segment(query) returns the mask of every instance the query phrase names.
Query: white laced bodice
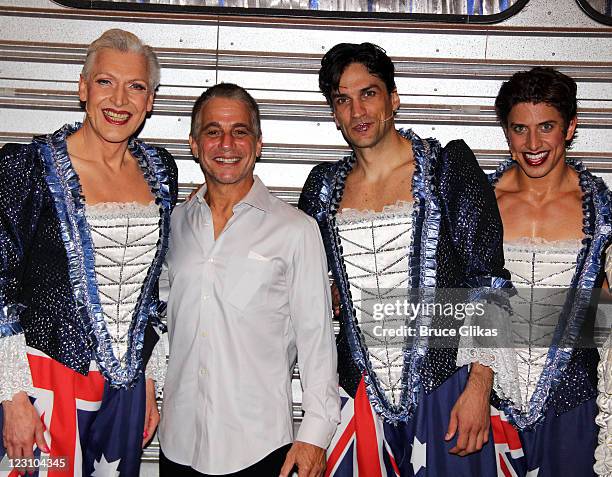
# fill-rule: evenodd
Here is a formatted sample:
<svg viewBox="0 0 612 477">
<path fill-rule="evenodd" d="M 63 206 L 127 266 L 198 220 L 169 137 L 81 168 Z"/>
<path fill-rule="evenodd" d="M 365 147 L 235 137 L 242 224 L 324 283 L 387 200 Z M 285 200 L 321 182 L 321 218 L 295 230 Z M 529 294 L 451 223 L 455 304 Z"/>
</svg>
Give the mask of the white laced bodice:
<svg viewBox="0 0 612 477">
<path fill-rule="evenodd" d="M 374 303 L 406 298 L 405 293 L 409 280 L 408 254 L 412 235 L 412 203 L 400 201 L 394 205 L 386 206 L 381 212 L 363 211 L 344 209 L 336 215 L 336 221 L 343 249 L 343 256 L 357 319 L 362 330 L 372 329 L 373 321 L 371 310 Z M 376 337 L 370 333 L 367 337 L 370 362 L 389 401 L 394 404 L 400 403 L 402 369 L 404 361 L 402 347 L 390 342 L 386 337 Z M 401 326 L 404 321 L 393 324 L 388 322 L 389 318 L 383 318 L 381 326 L 395 328 Z M 396 298 L 392 293 L 399 294 Z"/>
<path fill-rule="evenodd" d="M 159 213 L 155 205 L 144 206 L 136 203 L 124 204 L 112 204 L 104 203 L 86 207 L 86 216 L 95 250 L 95 270 L 99 296 L 108 329 L 113 341 L 113 349 L 117 357 L 123 362 L 127 348 L 127 334 L 132 321 L 132 315 L 148 270 L 155 255 L 158 236 Z"/>
<path fill-rule="evenodd" d="M 511 279 L 517 290 L 517 295 L 511 298 L 512 318 L 511 332 L 515 343 L 520 343 L 519 347 L 496 349 L 459 348 L 457 364 L 462 365 L 477 362 L 490 367 L 495 371 L 494 388 L 501 398 L 510 400 L 525 412 L 529 411 L 529 403 L 545 365 L 552 332 L 554 331 L 566 297 L 565 289 L 569 287 L 576 268 L 576 258 L 581 246 L 580 240 L 558 241 L 550 241 L 534 238 L 525 238 L 515 241 L 504 243 L 505 266 L 511 274 Z"/>
<path fill-rule="evenodd" d="M 136 203 L 103 203 L 84 207 L 94 247 L 95 259 L 95 269 L 99 295 L 107 327 L 112 339 L 113 352 L 122 361 L 127 350 L 127 336 L 132 319 L 132 315 L 149 268 L 155 255 L 159 233 L 159 212 L 156 204 L 143 205 Z M 31 392 L 32 384 L 29 368 L 25 354 L 25 341 L 23 335 L 17 335 L 0 340 L 0 357 L 3 363 L 13 363 L 9 366 L 3 366 L 3 373 L 0 377 L 0 400 L 11 399 L 13 394 L 20 390 Z M 166 355 L 162 340 L 160 339 L 149 361 L 146 371 L 146 376 L 155 379 L 158 389 L 162 386 L 165 377 Z"/>
<path fill-rule="evenodd" d="M 520 342 L 533 342 L 533 336 L 551 336 L 556 326 L 557 320 L 539 319 L 544 316 L 560 316 L 566 297 L 564 292 L 558 293 L 554 290 L 567 289 L 570 285 L 576 266 L 576 258 L 581 246 L 580 240 L 570 241 L 549 242 L 534 239 L 508 243 L 504 244 L 505 263 L 519 294 L 512 298 L 513 320 L 512 331 L 520 334 Z M 524 408 L 526 408 L 544 368 L 548 351 L 547 342 L 541 341 L 541 346 L 534 345 L 527 348 L 515 348 L 518 371 L 518 387 Z M 533 298 L 532 289 L 546 289 L 545 294 L 541 291 Z"/>
<path fill-rule="evenodd" d="M 89 225 L 95 253 L 95 269 L 99 295 L 107 327 L 112 338 L 113 352 L 123 362 L 127 349 L 128 332 L 132 321 L 133 313 L 149 268 L 155 256 L 159 234 L 159 208 L 153 203 L 146 205 L 135 203 L 102 203 L 86 207 L 86 217 Z M 162 386 L 165 374 L 165 353 L 161 338 L 154 350 L 146 370 L 146 376 L 155 379 L 158 387 Z"/>
</svg>

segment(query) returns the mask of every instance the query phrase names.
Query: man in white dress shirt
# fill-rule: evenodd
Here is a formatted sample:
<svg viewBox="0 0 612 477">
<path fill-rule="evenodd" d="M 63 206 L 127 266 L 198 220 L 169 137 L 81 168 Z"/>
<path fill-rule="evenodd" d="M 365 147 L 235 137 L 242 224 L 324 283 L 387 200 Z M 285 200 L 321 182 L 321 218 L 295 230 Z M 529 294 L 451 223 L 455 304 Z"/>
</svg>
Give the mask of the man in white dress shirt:
<svg viewBox="0 0 612 477">
<path fill-rule="evenodd" d="M 160 476 L 190 475 L 287 476 L 296 465 L 300 477 L 321 477 L 325 468 L 325 453 L 339 421 L 339 403 L 335 344 L 333 335 L 326 258 L 316 221 L 271 195 L 252 170 L 262 147 L 258 105 L 244 89 L 232 84 L 219 84 L 206 91 L 193 107 L 190 145 L 204 172 L 206 184 L 188 201 L 175 208 L 171 223 L 172 232 L 167 259 L 169 279 L 168 318 L 170 353 L 159 436 L 161 445 Z M 297 355 L 299 361 L 305 414 L 294 442 L 293 437 L 291 376 Z"/>
</svg>

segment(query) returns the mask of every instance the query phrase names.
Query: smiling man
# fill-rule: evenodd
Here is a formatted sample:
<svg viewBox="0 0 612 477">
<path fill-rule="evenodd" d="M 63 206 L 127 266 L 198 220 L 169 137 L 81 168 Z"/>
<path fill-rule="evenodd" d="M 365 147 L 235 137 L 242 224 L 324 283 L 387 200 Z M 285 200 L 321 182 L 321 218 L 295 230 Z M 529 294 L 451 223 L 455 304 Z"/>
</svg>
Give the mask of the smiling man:
<svg viewBox="0 0 612 477">
<path fill-rule="evenodd" d="M 172 214 L 172 234 L 167 259 L 169 282 L 168 317 L 170 357 L 160 432 L 160 475 L 165 476 L 188 475 L 287 476 L 296 465 L 301 477 L 319 477 L 325 469 L 325 452 L 339 420 L 339 400 L 327 273 L 323 247 L 315 220 L 274 197 L 252 171 L 263 146 L 257 102 L 242 88 L 232 84 L 219 84 L 206 91 L 193 107 L 190 145 L 204 172 L 206 185 Z M 302 382 L 304 417 L 294 443 L 293 438 L 291 377 L 297 354 Z"/>
<path fill-rule="evenodd" d="M 517 72 L 502 84 L 495 102 L 496 112 L 507 139 L 511 157 L 501 163 L 489 177 L 494 186 L 504 227 L 504 251 L 513 280 L 522 297 L 539 297 L 539 302 L 520 317 L 526 330 L 548 330 L 551 336 L 563 336 L 571 326 L 571 336 L 582 336 L 580 341 L 565 341 L 563 349 L 551 340 L 537 339 L 543 332 L 531 333 L 511 350 L 511 360 L 519 364 L 515 374 L 498 373 L 496 406 L 517 429 L 524 459 L 512 463 L 519 475 L 536 473 L 541 476 L 594 476 L 595 450 L 597 443 L 597 350 L 582 339 L 590 335 L 595 321 L 593 303 L 587 310 L 579 305 L 581 297 L 563 290 L 580 289 L 582 297 L 590 297 L 591 291 L 602 287 L 605 252 L 612 240 L 610 214 L 610 191 L 602 179 L 594 175 L 578 160 L 567 156 L 567 149 L 575 138 L 578 119 L 577 84 L 572 78 L 549 67 L 536 67 L 528 71 Z"/>
<path fill-rule="evenodd" d="M 472 152 L 463 141 L 451 141 L 444 149 L 436 139 L 421 139 L 410 129 L 396 129 L 395 115 L 400 105 L 391 58 L 377 45 L 341 43 L 332 48 L 321 60 L 318 85 L 331 108 L 335 123 L 354 153 L 338 161 L 320 164 L 309 174 L 300 199 L 300 208 L 317 219 L 326 248 L 329 266 L 337 289 L 337 311 L 341 325 L 338 344 L 340 383 L 347 395 L 342 412 L 342 423 L 330 449 L 328 465 L 331 476 L 418 475 L 488 476 L 496 461 L 489 433 L 489 398 L 493 377 L 491 369 L 478 363 L 485 355 L 475 357 L 471 370 L 457 359 L 457 343 L 451 340 L 442 348 L 430 348 L 411 339 L 378 339 L 370 332 L 369 310 L 385 297 L 407 300 L 412 296 L 408 289 L 495 287 L 507 285 L 508 274 L 503 267 L 501 221 L 493 193 Z M 376 324 L 391 329 L 393 320 L 382 320 Z M 348 447 L 354 434 L 359 445 Z M 423 317 L 417 316 L 415 323 L 421 326 Z"/>
</svg>

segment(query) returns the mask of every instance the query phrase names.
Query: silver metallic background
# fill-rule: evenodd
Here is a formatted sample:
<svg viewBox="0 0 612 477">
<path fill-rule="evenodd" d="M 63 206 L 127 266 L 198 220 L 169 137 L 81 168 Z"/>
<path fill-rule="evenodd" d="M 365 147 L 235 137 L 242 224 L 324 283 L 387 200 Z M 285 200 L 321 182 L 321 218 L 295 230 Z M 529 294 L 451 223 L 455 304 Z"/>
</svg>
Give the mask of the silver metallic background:
<svg viewBox="0 0 612 477">
<path fill-rule="evenodd" d="M 492 15 L 505 10 L 519 0 L 110 0 L 114 2 L 142 4 L 144 3 L 170 5 L 234 7 L 253 8 L 270 8 L 320 10 L 330 11 L 379 12 L 423 13 L 442 14 Z"/>
<path fill-rule="evenodd" d="M 104 31 L 115 27 L 130 30 L 156 49 L 162 64 L 162 81 L 152 114 L 139 136 L 147 141 L 167 148 L 178 160 L 182 197 L 203 180 L 198 165 L 192 160 L 187 143 L 191 105 L 205 88 L 221 81 L 235 82 L 247 88 L 259 102 L 262 110 L 264 150 L 255 172 L 282 198 L 295 203 L 308 172 L 319 161 L 334 161 L 347 152 L 346 144 L 334 125 L 328 108 L 317 88 L 317 74 L 322 54 L 339 42 L 372 42 L 384 47 L 396 63 L 398 89 L 402 103 L 396 122 L 402 127 L 412 127 L 421 137 L 436 136 L 442 143 L 462 137 L 475 152 L 481 164 L 488 169 L 508 155 L 505 138 L 495 118 L 493 102 L 502 81 L 516 71 L 543 64 L 553 66 L 577 79 L 580 102 L 579 135 L 570 154 L 583 160 L 608 180 L 612 179 L 612 27 L 596 23 L 581 10 L 574 0 L 531 0 L 519 13 L 497 25 L 423 23 L 373 20 L 335 20 L 319 18 L 295 18 L 78 10 L 59 6 L 51 0 L 0 0 L 0 145 L 9 142 L 29 142 L 33 135 L 51 132 L 66 122 L 83 120 L 77 94 L 77 84 L 86 46 Z M 296 381 L 294 415 L 300 417 L 300 391 Z M 158 451 L 154 445 L 145 450 L 145 460 L 155 460 Z"/>
</svg>

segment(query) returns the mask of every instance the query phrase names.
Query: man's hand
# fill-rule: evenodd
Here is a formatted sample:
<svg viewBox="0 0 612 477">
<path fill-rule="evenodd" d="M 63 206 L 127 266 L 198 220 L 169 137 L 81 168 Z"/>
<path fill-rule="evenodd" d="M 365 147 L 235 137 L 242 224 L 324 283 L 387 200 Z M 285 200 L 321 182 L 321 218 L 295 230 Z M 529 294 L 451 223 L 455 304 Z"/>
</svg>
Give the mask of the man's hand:
<svg viewBox="0 0 612 477">
<path fill-rule="evenodd" d="M 3 442 L 7 452 L 8 457 L 12 459 L 34 459 L 33 449 L 34 443 L 45 453 L 49 453 L 49 449 L 44 437 L 44 429 L 43 424 L 36 410 L 25 392 L 19 392 L 13 396 L 12 401 L 3 401 L 4 420 L 3 429 Z M 17 470 L 21 473 L 35 469 L 29 469 L 21 468 Z"/>
<path fill-rule="evenodd" d="M 295 465 L 298 469 L 298 477 L 319 477 L 323 476 L 326 466 L 326 460 L 325 449 L 319 447 L 305 442 L 295 441 L 291 447 L 288 453 L 280 473 L 280 477 L 288 477 Z"/>
<path fill-rule="evenodd" d="M 450 441 L 458 431 L 457 443 L 449 452 L 460 456 L 464 456 L 481 450 L 488 441 L 490 424 L 490 406 L 489 402 L 493 379 L 493 373 L 490 368 L 474 363 L 465 389 L 458 399 L 451 411 L 450 420 L 445 440 Z"/>
<path fill-rule="evenodd" d="M 160 420 L 160 415 L 157 407 L 156 396 L 154 381 L 148 377 L 146 380 L 146 405 L 143 438 L 142 447 L 144 448 L 152 438 L 155 431 Z"/>
</svg>

